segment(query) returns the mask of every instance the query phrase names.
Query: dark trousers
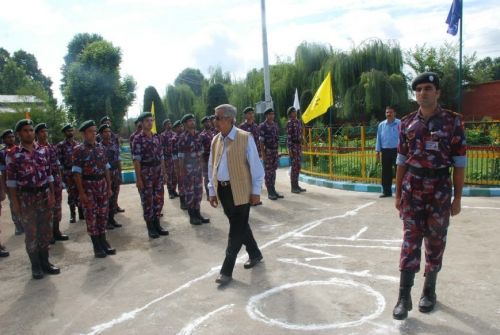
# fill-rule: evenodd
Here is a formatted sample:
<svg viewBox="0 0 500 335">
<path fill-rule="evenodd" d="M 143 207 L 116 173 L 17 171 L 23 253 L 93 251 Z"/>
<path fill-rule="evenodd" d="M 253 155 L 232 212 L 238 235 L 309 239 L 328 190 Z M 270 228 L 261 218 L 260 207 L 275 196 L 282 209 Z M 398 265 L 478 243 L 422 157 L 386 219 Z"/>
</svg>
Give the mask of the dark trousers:
<svg viewBox="0 0 500 335">
<path fill-rule="evenodd" d="M 228 216 L 230 227 L 225 259 L 221 269 L 220 273 L 227 276 L 232 276 L 233 269 L 237 258 L 238 253 L 244 244 L 250 259 L 255 259 L 261 257 L 261 253 L 254 238 L 248 222 L 249 218 L 250 206 L 248 203 L 243 205 L 235 206 L 232 195 L 231 186 L 222 187 L 220 184 L 218 190 L 218 195 L 224 210 L 225 215 Z"/>
<path fill-rule="evenodd" d="M 381 149 L 382 175 L 382 182 L 381 182 L 383 190 L 383 194 L 388 195 L 392 195 L 392 183 L 394 172 L 394 170 L 396 167 L 397 149 L 396 148 L 392 149 Z"/>
</svg>

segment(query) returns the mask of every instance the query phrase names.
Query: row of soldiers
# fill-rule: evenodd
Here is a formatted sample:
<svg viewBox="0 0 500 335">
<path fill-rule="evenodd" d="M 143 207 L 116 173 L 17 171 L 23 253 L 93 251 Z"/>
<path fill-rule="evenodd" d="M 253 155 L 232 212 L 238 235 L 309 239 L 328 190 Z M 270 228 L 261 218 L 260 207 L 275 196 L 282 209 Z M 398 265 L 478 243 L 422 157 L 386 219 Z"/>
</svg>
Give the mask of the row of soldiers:
<svg viewBox="0 0 500 335">
<path fill-rule="evenodd" d="M 11 211 L 17 234 L 26 233 L 26 249 L 32 264 L 32 274 L 34 278 L 42 278 L 44 273 L 55 274 L 61 271 L 48 261 L 49 244 L 69 239 L 59 230 L 63 187 L 67 190 L 70 209 L 70 222 L 76 222 L 76 208 L 80 219 L 85 219 L 96 257 L 100 258 L 117 253 L 106 240 L 106 230 L 122 227 L 114 218 L 115 213 L 120 210 L 117 202 L 121 181 L 120 144 L 118 136 L 111 131 L 111 119 L 106 116 L 100 120 L 99 129 L 93 120 L 84 121 L 79 128 L 83 138 L 82 144 L 75 140 L 73 125 L 68 124 L 62 128 L 66 139 L 55 145 L 48 143 L 48 127 L 44 122 L 34 127 L 32 120 L 21 120 L 16 124 L 15 131 L 20 140 L 20 145 L 15 145 L 14 131 L 8 130 L 1 134 L 5 147 L 0 153 L 0 168 L 2 172 L 2 189 L 8 189 Z M 166 184 L 170 200 L 179 196 L 181 208 L 188 211 L 190 224 L 197 225 L 211 222 L 200 214 L 200 205 L 205 187 L 208 196 L 208 162 L 212 139 L 217 133 L 215 126 L 215 116 L 205 117 L 201 120 L 202 130 L 197 132 L 194 114 L 188 114 L 173 123 L 168 119 L 163 123 L 164 129 L 160 134 L 153 133 L 153 115 L 147 112 L 140 115 L 136 122 L 137 129 L 129 138 L 139 194 L 149 238 L 170 235 L 160 224 L 164 199 L 164 184 Z M 269 199 L 276 200 L 284 197 L 274 188 L 278 162 L 279 131 L 272 108 L 265 111 L 266 120 L 257 127 L 253 108 L 249 107 L 244 110 L 245 120 L 239 127 L 253 135 L 265 167 L 266 176 L 265 181 Z M 297 112 L 292 106 L 288 111 L 289 121 L 287 125 L 288 144 L 291 161 L 291 189 L 294 194 L 306 191 L 297 185 L 300 168 L 302 126 L 297 117 Z M 9 254 L 4 248 L 0 247 L 2 254 Z"/>
</svg>

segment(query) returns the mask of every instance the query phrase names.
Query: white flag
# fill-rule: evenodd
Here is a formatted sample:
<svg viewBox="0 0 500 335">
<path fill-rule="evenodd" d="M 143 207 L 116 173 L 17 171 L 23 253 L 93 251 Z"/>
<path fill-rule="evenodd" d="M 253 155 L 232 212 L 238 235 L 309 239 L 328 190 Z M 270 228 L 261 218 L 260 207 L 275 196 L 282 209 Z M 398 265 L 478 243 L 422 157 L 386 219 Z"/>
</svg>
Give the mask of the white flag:
<svg viewBox="0 0 500 335">
<path fill-rule="evenodd" d="M 293 107 L 297 110 L 295 111 L 299 111 L 300 109 L 300 105 L 299 101 L 298 92 L 297 88 L 296 88 L 294 100 Z"/>
</svg>

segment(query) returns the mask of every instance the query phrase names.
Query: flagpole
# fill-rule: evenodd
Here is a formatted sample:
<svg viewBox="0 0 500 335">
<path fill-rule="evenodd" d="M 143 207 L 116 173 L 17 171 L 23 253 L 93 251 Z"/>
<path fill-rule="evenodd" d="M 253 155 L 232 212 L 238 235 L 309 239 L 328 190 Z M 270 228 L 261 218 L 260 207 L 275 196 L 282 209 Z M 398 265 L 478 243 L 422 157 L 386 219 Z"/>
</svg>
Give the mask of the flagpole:
<svg viewBox="0 0 500 335">
<path fill-rule="evenodd" d="M 460 26 L 459 47 L 459 66 L 458 87 L 458 112 L 461 113 L 462 111 L 462 97 L 463 99 L 462 93 L 463 95 L 462 88 L 462 53 L 463 45 L 462 41 L 463 33 L 463 0 L 459 0 L 461 1 L 460 11 L 461 9 L 460 18 Z"/>
</svg>

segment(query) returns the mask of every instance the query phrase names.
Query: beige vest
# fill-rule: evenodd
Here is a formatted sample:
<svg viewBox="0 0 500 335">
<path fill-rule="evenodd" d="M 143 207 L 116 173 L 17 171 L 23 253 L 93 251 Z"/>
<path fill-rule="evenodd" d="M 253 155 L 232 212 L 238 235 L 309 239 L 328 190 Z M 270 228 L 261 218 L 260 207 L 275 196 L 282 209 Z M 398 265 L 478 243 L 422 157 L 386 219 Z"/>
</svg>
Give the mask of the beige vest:
<svg viewBox="0 0 500 335">
<path fill-rule="evenodd" d="M 252 184 L 250 170 L 247 160 L 246 151 L 249 135 L 249 133 L 238 128 L 236 128 L 236 135 L 234 141 L 227 139 L 227 147 L 226 149 L 227 161 L 234 204 L 236 206 L 249 203 L 249 199 L 252 191 Z M 212 182 L 217 194 L 218 183 L 217 176 L 218 167 L 222 158 L 224 143 L 221 132 L 214 137 L 211 147 L 212 157 Z"/>
</svg>

